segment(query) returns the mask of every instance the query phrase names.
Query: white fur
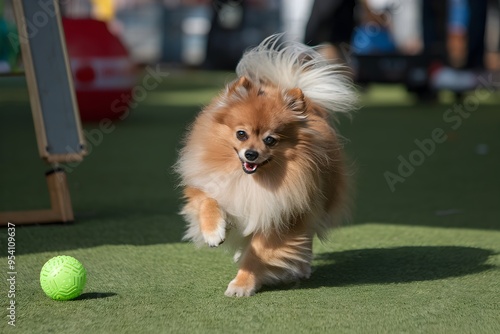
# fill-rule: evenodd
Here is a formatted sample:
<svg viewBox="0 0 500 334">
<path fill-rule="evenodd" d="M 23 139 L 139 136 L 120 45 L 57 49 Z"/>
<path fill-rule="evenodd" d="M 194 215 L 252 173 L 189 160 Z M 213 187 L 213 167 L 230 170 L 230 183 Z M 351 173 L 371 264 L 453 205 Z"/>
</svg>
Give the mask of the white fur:
<svg viewBox="0 0 500 334">
<path fill-rule="evenodd" d="M 224 212 L 221 212 L 222 216 L 219 221 L 215 230 L 210 232 L 202 232 L 198 218 L 198 211 L 194 208 L 185 206 L 181 212 L 181 213 L 189 223 L 188 228 L 184 236 L 184 240 L 192 240 L 197 246 L 201 246 L 205 243 L 212 247 L 216 247 L 225 241 L 226 235 L 226 222 Z"/>
<path fill-rule="evenodd" d="M 247 175 L 240 168 L 230 174 L 215 170 L 208 171 L 199 167 L 204 162 L 194 163 L 201 154 L 202 147 L 197 147 L 184 152 L 177 166 L 183 177 L 183 184 L 202 190 L 210 197 L 216 199 L 220 207 L 227 216 L 227 220 L 245 236 L 258 232 L 283 229 L 296 214 L 310 211 L 314 212 L 320 209 L 313 206 L 321 203 L 312 203 L 311 195 L 321 193 L 320 189 L 309 189 L 310 184 L 305 180 L 309 180 L 311 171 L 301 170 L 288 170 L 296 176 L 290 176 L 295 182 L 288 182 L 278 189 L 269 189 L 254 181 L 253 176 Z M 201 232 L 197 222 L 192 213 L 184 211 L 181 212 L 190 223 L 187 238 L 199 243 Z"/>
<path fill-rule="evenodd" d="M 225 293 L 226 296 L 231 297 L 235 296 L 236 297 L 248 297 L 254 295 L 257 287 L 251 287 L 251 288 L 244 286 L 246 287 L 240 287 L 236 285 L 236 279 L 233 279 L 229 284 Z"/>
<path fill-rule="evenodd" d="M 214 231 L 207 233 L 208 232 L 203 233 L 203 236 L 206 243 L 211 247 L 215 247 L 220 245 L 225 239 L 225 233 L 226 223 L 224 219 L 220 219 L 217 225 L 217 227 Z"/>
<path fill-rule="evenodd" d="M 312 48 L 298 42 L 290 41 L 281 43 L 282 33 L 266 38 L 259 46 L 246 52 L 237 67 L 236 72 L 238 76 L 245 76 L 254 81 L 264 80 L 284 89 L 300 88 L 311 101 L 332 113 L 339 112 L 346 113 L 353 110 L 356 101 L 350 80 L 345 74 L 345 69 L 342 65 L 334 64 L 327 60 Z"/>
</svg>

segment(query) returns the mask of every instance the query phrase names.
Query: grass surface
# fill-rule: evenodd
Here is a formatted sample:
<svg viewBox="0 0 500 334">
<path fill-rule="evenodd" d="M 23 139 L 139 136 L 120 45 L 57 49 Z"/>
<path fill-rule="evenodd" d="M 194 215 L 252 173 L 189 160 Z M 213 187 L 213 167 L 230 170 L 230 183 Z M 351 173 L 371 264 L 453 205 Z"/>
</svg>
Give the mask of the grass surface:
<svg viewBox="0 0 500 334">
<path fill-rule="evenodd" d="M 171 169 L 184 130 L 202 104 L 206 103 L 231 76 L 217 73 L 173 73 L 154 91 L 112 132 L 94 140 L 89 156 L 79 165 L 66 166 L 77 220 L 75 224 L 16 227 L 16 328 L 9 328 L 3 315 L 0 332 L 39 333 L 208 333 L 242 332 L 287 333 L 500 333 L 500 179 L 498 175 L 500 164 L 500 114 L 498 97 L 483 94 L 478 107 L 456 129 L 442 118 L 452 104 L 412 105 L 400 87 L 373 87 L 363 97 L 364 106 L 355 116 L 353 122 L 343 121 L 339 129 L 349 140 L 346 147 L 355 168 L 357 191 L 355 217 L 351 223 L 334 232 L 330 243 L 315 243 L 315 258 L 312 278 L 295 284 L 265 289 L 252 298 L 234 299 L 223 296 L 227 284 L 237 272 L 230 255 L 219 249 L 199 249 L 180 241 L 185 224 L 177 214 L 180 203 Z M 47 167 L 38 158 L 26 88 L 21 80 L 2 79 L 0 86 L 0 211 L 48 208 L 48 196 L 43 174 Z M 84 293 L 77 301 L 53 302 L 42 293 L 38 279 L 41 266 L 54 255 L 74 255 L 88 268 L 88 282 Z M 383 176 L 386 171 L 398 173 L 399 155 L 407 159 L 417 147 L 414 141 L 429 138 L 435 128 L 442 128 L 448 138 L 392 191 Z M 7 231 L 3 227 L 0 231 L 0 267 L 7 276 Z M 2 279 L 0 299 L 4 316 L 8 304 L 6 279 Z M 97 127 L 88 124 L 85 128 L 89 140 Z"/>
</svg>

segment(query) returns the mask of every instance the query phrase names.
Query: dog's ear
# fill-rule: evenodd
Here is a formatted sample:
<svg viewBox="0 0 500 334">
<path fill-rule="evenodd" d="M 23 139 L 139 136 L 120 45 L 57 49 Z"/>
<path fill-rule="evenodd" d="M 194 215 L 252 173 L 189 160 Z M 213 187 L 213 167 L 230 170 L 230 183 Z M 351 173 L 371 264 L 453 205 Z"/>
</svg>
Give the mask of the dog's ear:
<svg viewBox="0 0 500 334">
<path fill-rule="evenodd" d="M 298 114 L 304 114 L 306 110 L 306 104 L 304 95 L 301 89 L 299 88 L 294 88 L 287 91 L 286 90 L 285 97 L 285 104 L 286 102 L 288 108 L 294 112 Z"/>
<path fill-rule="evenodd" d="M 233 82 L 229 87 L 227 91 L 228 94 L 236 93 L 237 94 L 245 93 L 246 92 L 252 88 L 252 84 L 250 80 L 244 76 L 243 76 Z"/>
</svg>

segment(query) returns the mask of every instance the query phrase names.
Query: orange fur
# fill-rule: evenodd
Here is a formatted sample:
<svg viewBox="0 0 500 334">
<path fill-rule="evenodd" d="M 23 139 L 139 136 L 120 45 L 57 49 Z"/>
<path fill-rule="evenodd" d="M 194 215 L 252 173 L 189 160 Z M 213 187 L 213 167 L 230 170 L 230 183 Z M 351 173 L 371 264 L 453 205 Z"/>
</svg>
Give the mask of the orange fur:
<svg viewBox="0 0 500 334">
<path fill-rule="evenodd" d="M 251 296 L 263 285 L 305 278 L 311 275 L 312 242 L 315 235 L 325 239 L 328 230 L 337 225 L 348 212 L 349 203 L 347 173 L 342 152 L 342 146 L 336 131 L 330 124 L 329 111 L 304 94 L 300 87 L 284 88 L 273 82 L 241 76 L 232 83 L 199 114 L 190 130 L 176 167 L 181 176 L 186 202 L 181 212 L 189 223 L 185 238 L 200 244 L 207 243 L 211 246 L 217 246 L 227 239 L 239 254 L 239 269 L 235 278 L 230 282 L 225 294 L 229 296 Z"/>
</svg>

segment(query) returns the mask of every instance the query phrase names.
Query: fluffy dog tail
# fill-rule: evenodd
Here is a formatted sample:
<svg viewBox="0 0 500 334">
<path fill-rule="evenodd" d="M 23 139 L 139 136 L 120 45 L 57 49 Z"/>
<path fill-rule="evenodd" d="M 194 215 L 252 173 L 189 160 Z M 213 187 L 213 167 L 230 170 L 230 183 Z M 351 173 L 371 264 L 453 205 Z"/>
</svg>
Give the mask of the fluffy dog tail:
<svg viewBox="0 0 500 334">
<path fill-rule="evenodd" d="M 290 41 L 281 41 L 284 34 L 276 34 L 265 39 L 261 44 L 245 53 L 237 66 L 236 72 L 238 76 L 245 76 L 255 82 L 269 83 L 285 89 L 300 88 L 309 100 L 331 113 L 346 113 L 355 109 L 356 97 L 352 82 L 346 74 L 346 68 L 341 65 L 331 63 L 318 53 L 315 49 L 298 42 Z"/>
</svg>

